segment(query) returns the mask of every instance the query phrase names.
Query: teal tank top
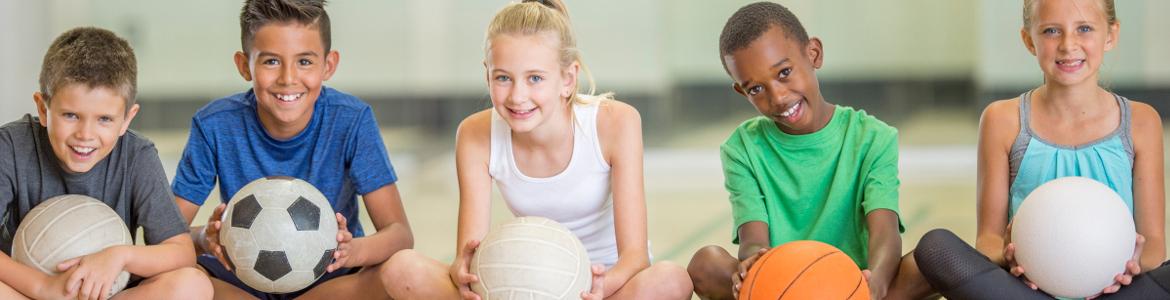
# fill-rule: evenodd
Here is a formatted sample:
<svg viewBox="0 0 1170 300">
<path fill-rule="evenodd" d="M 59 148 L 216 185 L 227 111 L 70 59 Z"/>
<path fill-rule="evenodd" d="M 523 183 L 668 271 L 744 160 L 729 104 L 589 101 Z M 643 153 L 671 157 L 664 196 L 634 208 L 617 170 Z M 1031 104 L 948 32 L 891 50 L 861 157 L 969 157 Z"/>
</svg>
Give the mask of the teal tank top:
<svg viewBox="0 0 1170 300">
<path fill-rule="evenodd" d="M 1041 184 L 1060 177 L 1077 176 L 1093 179 L 1105 184 L 1119 194 L 1129 209 L 1133 214 L 1133 173 L 1134 153 L 1130 128 L 1130 109 L 1127 98 L 1114 94 L 1120 110 L 1120 121 L 1118 127 L 1111 133 L 1097 140 L 1085 144 L 1072 146 L 1052 143 L 1034 134 L 1030 127 L 1030 91 L 1021 95 L 1019 106 L 1020 130 L 1009 154 L 1010 176 L 1010 200 L 1009 219 L 1013 216 L 1027 195 Z"/>
</svg>

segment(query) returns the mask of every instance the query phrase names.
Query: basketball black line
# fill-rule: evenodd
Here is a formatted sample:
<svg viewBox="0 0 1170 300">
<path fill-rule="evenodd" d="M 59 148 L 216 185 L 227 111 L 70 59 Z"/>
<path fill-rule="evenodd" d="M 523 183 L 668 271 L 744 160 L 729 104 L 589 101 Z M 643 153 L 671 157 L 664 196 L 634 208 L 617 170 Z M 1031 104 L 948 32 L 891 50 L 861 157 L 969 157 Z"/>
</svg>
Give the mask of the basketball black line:
<svg viewBox="0 0 1170 300">
<path fill-rule="evenodd" d="M 760 261 L 756 262 L 757 264 L 761 264 L 760 267 L 755 268 L 754 273 L 750 269 L 748 275 L 741 283 L 741 289 L 743 283 L 748 278 L 753 278 L 753 285 L 747 287 L 748 289 L 748 300 L 752 299 L 751 298 L 751 291 L 754 287 L 755 280 L 754 278 L 758 277 L 758 273 L 763 269 L 763 263 L 772 257 L 774 253 L 768 251 Z M 734 273 L 733 276 L 737 276 Z"/>
<path fill-rule="evenodd" d="M 817 259 L 810 263 L 803 269 L 794 277 L 780 294 L 777 299 L 783 299 L 784 295 L 791 286 L 796 283 L 803 274 L 805 272 L 814 265 L 821 260 L 829 256 L 839 252 L 840 251 L 834 251 L 823 255 L 817 258 Z"/>
<path fill-rule="evenodd" d="M 861 285 L 864 281 L 864 274 L 861 274 L 858 278 L 858 282 L 853 291 L 850 295 L 845 298 L 848 299 L 852 299 L 852 298 L 856 293 L 859 289 Z"/>
</svg>

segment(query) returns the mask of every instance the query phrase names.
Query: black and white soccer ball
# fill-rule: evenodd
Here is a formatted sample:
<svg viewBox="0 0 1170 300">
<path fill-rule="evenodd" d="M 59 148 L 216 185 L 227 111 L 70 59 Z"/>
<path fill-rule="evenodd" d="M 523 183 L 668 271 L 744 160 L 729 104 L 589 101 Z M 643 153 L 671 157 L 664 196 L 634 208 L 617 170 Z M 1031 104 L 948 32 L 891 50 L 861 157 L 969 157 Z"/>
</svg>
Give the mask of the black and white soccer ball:
<svg viewBox="0 0 1170 300">
<path fill-rule="evenodd" d="M 324 274 L 327 266 L 333 261 L 333 254 L 337 246 L 337 222 L 330 204 L 322 193 L 306 181 L 289 177 L 264 177 L 251 182 L 239 190 L 231 199 L 223 216 L 220 237 L 220 241 L 237 277 L 243 282 L 254 289 L 269 293 L 287 293 L 300 290 L 310 285 Z"/>
</svg>

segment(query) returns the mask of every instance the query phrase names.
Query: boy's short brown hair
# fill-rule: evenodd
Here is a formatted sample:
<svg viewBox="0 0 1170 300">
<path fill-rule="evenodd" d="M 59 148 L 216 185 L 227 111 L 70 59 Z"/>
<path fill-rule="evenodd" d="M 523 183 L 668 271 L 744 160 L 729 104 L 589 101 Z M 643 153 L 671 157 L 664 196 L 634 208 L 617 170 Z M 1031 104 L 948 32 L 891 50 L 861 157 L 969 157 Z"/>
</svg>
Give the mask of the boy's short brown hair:
<svg viewBox="0 0 1170 300">
<path fill-rule="evenodd" d="M 129 43 L 108 30 L 92 27 L 79 27 L 68 31 L 58 36 L 46 52 L 39 77 L 40 91 L 44 100 L 48 104 L 57 90 L 69 84 L 83 84 L 90 88 L 109 88 L 124 98 L 127 111 L 135 104 L 136 90 L 136 59 Z"/>
<path fill-rule="evenodd" d="M 326 54 L 331 50 L 330 18 L 324 8 L 326 0 L 246 0 L 240 16 L 241 36 L 243 52 L 248 53 L 251 49 L 256 32 L 263 26 L 273 23 L 286 23 L 293 22 L 318 29 Z"/>
</svg>

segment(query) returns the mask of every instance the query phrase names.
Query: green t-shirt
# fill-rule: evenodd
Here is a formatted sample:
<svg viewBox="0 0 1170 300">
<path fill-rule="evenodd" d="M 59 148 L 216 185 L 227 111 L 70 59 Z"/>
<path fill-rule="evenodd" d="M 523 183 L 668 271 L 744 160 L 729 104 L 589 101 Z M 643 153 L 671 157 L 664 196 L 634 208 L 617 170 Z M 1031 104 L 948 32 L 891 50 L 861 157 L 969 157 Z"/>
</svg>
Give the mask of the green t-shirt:
<svg viewBox="0 0 1170 300">
<path fill-rule="evenodd" d="M 797 240 L 817 240 L 836 246 L 849 256 L 862 268 L 867 268 L 868 240 L 866 214 L 876 209 L 888 209 L 898 214 L 898 165 L 897 130 L 865 112 L 837 105 L 831 120 L 823 129 L 810 134 L 792 135 L 781 132 L 773 120 L 762 116 L 747 120 L 737 128 L 720 148 L 726 187 L 729 194 L 734 220 L 733 243 L 739 244 L 738 228 L 747 222 L 760 221 L 768 224 L 771 247 Z M 899 217 L 899 232 L 904 230 Z"/>
</svg>

